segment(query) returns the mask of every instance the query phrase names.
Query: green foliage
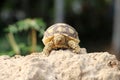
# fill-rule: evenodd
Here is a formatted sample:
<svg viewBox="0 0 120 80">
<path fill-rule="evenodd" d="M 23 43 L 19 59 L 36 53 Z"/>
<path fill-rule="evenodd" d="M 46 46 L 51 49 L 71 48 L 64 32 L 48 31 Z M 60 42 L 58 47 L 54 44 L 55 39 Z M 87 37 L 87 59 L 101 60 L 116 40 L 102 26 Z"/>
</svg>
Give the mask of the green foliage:
<svg viewBox="0 0 120 80">
<path fill-rule="evenodd" d="M 23 43 L 19 43 L 19 46 L 21 50 L 21 55 L 26 55 L 32 53 L 30 52 L 31 50 L 31 46 L 26 45 L 28 44 Z M 43 45 L 42 44 L 38 44 L 36 48 L 36 52 L 41 52 L 43 48 Z"/>
<path fill-rule="evenodd" d="M 8 32 L 15 33 L 23 31 L 28 31 L 28 30 L 33 28 L 34 29 L 39 32 L 40 32 L 41 36 L 43 34 L 46 27 L 46 26 L 45 22 L 41 19 L 27 19 L 19 21 L 12 25 L 9 25 L 8 28 L 4 29 Z"/>
<path fill-rule="evenodd" d="M 37 25 L 41 27 L 38 28 L 41 28 L 37 30 L 40 32 L 40 35 L 39 33 L 40 37 L 42 37 L 44 33 L 46 26 L 45 28 L 46 25 L 43 21 L 42 19 L 35 19 L 36 24 L 39 24 Z"/>
<path fill-rule="evenodd" d="M 8 39 L 12 48 L 13 48 L 13 51 L 7 52 L 7 54 L 11 56 L 16 54 L 15 46 L 16 48 L 16 46 L 20 49 L 20 53 L 18 53 L 22 55 L 26 55 L 30 53 L 31 53 L 32 46 L 33 47 L 35 47 L 35 52 L 40 51 L 42 51 L 43 47 L 42 40 L 39 41 L 39 45 L 36 40 L 38 40 L 33 38 L 38 38 L 36 37 L 38 36 L 29 34 L 30 31 L 34 29 L 36 32 L 35 31 L 35 35 L 37 31 L 38 35 L 39 34 L 40 39 L 41 39 L 45 30 L 46 26 L 45 22 L 41 19 L 37 19 L 39 18 L 35 19 L 27 19 L 16 22 L 15 24 L 9 25 L 7 29 L 4 30 L 8 32 L 8 34 L 10 33 L 15 34 L 11 37 L 15 37 L 11 39 L 10 35 L 8 38 Z M 32 40 L 32 39 L 29 38 L 31 35 L 34 41 L 30 41 L 30 42 L 34 42 L 30 44 L 29 45 L 29 40 L 26 42 L 26 38 Z M 24 33 L 22 32 L 28 33 L 28 36 L 24 35 L 25 36 L 19 36 L 21 32 Z M 23 41 L 25 42 L 22 42 Z"/>
<path fill-rule="evenodd" d="M 3 55 L 7 55 L 11 56 L 11 57 L 15 55 L 14 51 L 8 51 L 6 52 L 0 52 L 0 56 Z"/>
<path fill-rule="evenodd" d="M 8 28 L 5 29 L 5 31 L 12 33 L 17 33 L 18 31 L 18 30 L 15 24 L 11 25 L 9 25 Z"/>
<path fill-rule="evenodd" d="M 23 31 L 24 30 L 25 31 L 30 29 L 34 29 L 39 32 L 40 37 L 42 37 L 45 29 L 46 27 L 46 26 L 45 22 L 41 19 L 35 18 L 37 19 L 27 19 L 20 21 L 19 20 L 16 24 L 18 27 L 18 31 Z"/>
<path fill-rule="evenodd" d="M 0 41 L 0 46 L 1 52 L 0 50 L 0 55 L 7 55 L 11 56 L 15 55 L 15 52 L 12 50 L 10 49 L 12 49 L 9 44 L 5 36 L 1 38 Z"/>
</svg>

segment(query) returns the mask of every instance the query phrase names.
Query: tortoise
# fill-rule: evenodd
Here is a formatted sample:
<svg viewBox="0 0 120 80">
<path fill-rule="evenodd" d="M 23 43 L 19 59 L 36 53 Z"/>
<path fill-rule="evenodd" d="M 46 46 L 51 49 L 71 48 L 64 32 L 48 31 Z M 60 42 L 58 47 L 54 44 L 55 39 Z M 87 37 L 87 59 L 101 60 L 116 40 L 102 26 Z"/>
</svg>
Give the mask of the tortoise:
<svg viewBox="0 0 120 80">
<path fill-rule="evenodd" d="M 73 52 L 78 54 L 79 52 L 80 54 L 80 49 L 79 42 L 80 42 L 77 31 L 71 26 L 65 23 L 57 23 L 55 24 L 54 24 L 47 29 L 44 33 L 43 39 L 42 40 L 45 46 L 43 50 L 43 53 L 48 56 L 53 49 L 57 49 L 55 50 L 60 49 L 71 49 Z"/>
</svg>

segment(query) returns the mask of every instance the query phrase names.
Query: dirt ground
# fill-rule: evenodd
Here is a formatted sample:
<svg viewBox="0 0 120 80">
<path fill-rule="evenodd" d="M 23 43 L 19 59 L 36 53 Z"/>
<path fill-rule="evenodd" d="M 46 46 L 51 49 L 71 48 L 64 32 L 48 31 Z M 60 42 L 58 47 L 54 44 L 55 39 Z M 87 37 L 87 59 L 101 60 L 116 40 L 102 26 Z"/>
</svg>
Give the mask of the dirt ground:
<svg viewBox="0 0 120 80">
<path fill-rule="evenodd" d="M 82 48 L 81 52 L 80 54 L 76 54 L 69 50 L 60 50 L 54 51 L 54 49 L 48 57 L 41 53 L 34 53 L 30 55 L 24 56 L 19 56 L 17 55 L 13 57 L 5 56 L 0 56 L 0 80 L 120 80 L 120 66 L 119 62 L 114 55 L 110 54 L 107 52 L 101 52 L 87 53 L 85 48 Z"/>
</svg>

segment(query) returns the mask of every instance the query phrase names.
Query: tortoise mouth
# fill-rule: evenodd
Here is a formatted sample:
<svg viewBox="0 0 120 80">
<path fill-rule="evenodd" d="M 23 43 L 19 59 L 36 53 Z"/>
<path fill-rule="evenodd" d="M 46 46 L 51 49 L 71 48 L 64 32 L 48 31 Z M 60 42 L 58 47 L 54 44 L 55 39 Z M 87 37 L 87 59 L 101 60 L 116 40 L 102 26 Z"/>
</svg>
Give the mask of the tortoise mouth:
<svg viewBox="0 0 120 80">
<path fill-rule="evenodd" d="M 67 45 L 56 45 L 52 47 L 54 48 L 52 49 L 57 50 L 65 50 L 71 48 Z"/>
<path fill-rule="evenodd" d="M 52 50 L 58 51 L 59 50 L 68 50 L 72 51 L 72 49 L 70 48 L 53 48 Z"/>
<path fill-rule="evenodd" d="M 53 50 L 67 50 L 69 48 L 53 48 Z"/>
</svg>

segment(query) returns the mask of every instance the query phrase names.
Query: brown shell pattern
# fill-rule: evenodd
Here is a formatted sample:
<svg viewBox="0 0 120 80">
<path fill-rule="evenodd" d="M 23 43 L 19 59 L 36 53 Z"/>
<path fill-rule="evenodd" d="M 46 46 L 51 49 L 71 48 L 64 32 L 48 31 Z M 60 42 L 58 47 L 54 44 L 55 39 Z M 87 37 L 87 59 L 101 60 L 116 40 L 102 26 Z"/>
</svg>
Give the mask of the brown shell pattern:
<svg viewBox="0 0 120 80">
<path fill-rule="evenodd" d="M 66 35 L 66 36 L 78 39 L 78 34 L 76 30 L 74 28 L 67 24 L 63 23 L 59 23 L 55 24 L 49 27 L 44 34 L 44 38 L 48 38 L 52 36 L 54 36 L 54 34 L 59 34 Z"/>
</svg>

